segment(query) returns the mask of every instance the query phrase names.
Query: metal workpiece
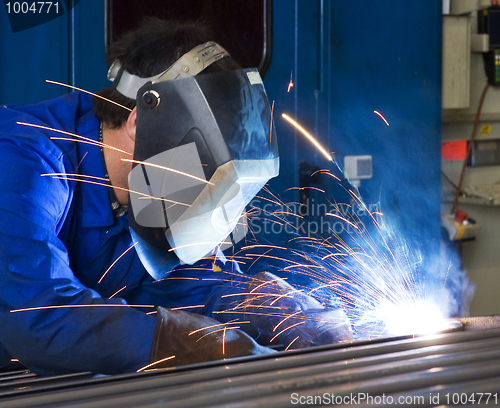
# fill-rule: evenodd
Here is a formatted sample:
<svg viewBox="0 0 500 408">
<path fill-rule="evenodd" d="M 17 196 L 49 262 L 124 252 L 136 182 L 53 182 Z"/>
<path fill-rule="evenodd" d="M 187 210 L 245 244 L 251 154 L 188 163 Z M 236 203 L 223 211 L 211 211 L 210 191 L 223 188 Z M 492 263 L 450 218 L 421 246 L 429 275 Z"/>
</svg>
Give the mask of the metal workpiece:
<svg viewBox="0 0 500 408">
<path fill-rule="evenodd" d="M 453 402 L 450 398 L 459 398 L 467 395 L 500 393 L 500 328 L 464 330 L 426 336 L 377 339 L 370 341 L 356 341 L 294 351 L 276 353 L 268 356 L 242 358 L 162 370 L 115 376 L 93 377 L 88 374 L 76 374 L 68 376 L 26 378 L 26 372 L 17 372 L 18 380 L 15 375 L 0 377 L 0 407 L 97 407 L 147 407 L 151 406 L 188 407 L 195 406 L 212 407 L 276 407 L 305 404 L 307 397 L 322 399 L 323 403 L 334 398 L 346 400 L 358 395 L 363 398 L 357 404 L 384 406 L 384 401 L 372 399 L 383 395 L 387 398 L 408 398 L 407 406 L 418 406 L 447 405 Z"/>
</svg>

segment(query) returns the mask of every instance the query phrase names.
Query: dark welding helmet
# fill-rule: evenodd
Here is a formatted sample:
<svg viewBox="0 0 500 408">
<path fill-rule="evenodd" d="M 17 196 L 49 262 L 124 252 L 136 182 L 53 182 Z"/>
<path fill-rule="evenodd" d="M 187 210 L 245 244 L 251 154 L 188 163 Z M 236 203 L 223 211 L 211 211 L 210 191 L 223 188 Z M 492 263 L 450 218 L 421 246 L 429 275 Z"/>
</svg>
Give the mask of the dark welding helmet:
<svg viewBox="0 0 500 408">
<path fill-rule="evenodd" d="M 245 207 L 270 178 L 277 176 L 279 171 L 279 157 L 270 106 L 259 72 L 255 69 L 247 69 L 198 74 L 200 65 L 208 65 L 207 60 L 220 53 L 221 48 L 213 42 L 198 47 L 183 56 L 168 70 L 154 78 L 145 79 L 126 75 L 128 83 L 137 83 L 140 87 L 136 93 L 137 109 L 136 139 L 132 168 L 129 178 L 130 197 L 129 222 L 137 251 L 148 272 L 156 279 L 162 279 L 178 262 L 191 264 L 219 249 L 224 250 L 243 238 L 247 230 Z"/>
</svg>

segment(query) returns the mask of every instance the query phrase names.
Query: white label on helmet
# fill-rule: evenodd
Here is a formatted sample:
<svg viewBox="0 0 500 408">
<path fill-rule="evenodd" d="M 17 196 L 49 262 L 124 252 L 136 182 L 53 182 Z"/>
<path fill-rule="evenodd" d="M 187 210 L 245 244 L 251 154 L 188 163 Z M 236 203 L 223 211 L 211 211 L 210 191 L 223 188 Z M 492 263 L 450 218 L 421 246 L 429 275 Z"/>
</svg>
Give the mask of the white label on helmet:
<svg viewBox="0 0 500 408">
<path fill-rule="evenodd" d="M 247 76 L 251 85 L 260 84 L 262 84 L 262 80 L 259 73 L 256 71 L 250 71 L 246 73 Z"/>
</svg>

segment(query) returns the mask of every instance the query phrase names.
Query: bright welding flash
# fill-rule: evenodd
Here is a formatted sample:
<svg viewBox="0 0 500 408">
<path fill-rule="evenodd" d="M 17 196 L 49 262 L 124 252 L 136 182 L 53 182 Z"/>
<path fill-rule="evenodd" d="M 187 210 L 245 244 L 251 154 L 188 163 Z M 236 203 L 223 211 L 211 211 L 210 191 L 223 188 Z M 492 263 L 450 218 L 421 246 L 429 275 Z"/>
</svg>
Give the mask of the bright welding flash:
<svg viewBox="0 0 500 408">
<path fill-rule="evenodd" d="M 423 300 L 418 300 L 403 304 L 396 304 L 389 302 L 381 304 L 379 311 L 379 317 L 385 324 L 386 333 L 391 336 L 419 334 L 430 334 L 446 330 L 449 328 L 448 320 L 444 316 L 435 303 Z"/>
</svg>

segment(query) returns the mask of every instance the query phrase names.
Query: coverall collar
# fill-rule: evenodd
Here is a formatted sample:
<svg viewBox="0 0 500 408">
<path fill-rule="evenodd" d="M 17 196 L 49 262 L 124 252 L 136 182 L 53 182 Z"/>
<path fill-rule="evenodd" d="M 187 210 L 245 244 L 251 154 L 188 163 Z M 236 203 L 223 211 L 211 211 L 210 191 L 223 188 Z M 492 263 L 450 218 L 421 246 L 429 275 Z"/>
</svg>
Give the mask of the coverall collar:
<svg viewBox="0 0 500 408">
<path fill-rule="evenodd" d="M 101 178 L 99 179 L 83 178 L 93 183 L 80 182 L 80 187 L 82 194 L 82 203 L 85 210 L 82 215 L 82 226 L 87 227 L 104 227 L 114 225 L 114 220 L 108 190 L 110 187 L 101 184 L 110 185 L 109 181 L 104 181 L 105 173 L 99 146 L 85 143 L 77 143 L 77 154 L 79 162 L 75 172 L 83 176 L 85 175 Z M 77 125 L 78 135 L 89 138 L 98 142 L 99 138 L 99 122 L 94 116 L 92 112 L 88 112 L 80 121 Z"/>
</svg>

